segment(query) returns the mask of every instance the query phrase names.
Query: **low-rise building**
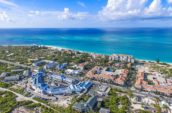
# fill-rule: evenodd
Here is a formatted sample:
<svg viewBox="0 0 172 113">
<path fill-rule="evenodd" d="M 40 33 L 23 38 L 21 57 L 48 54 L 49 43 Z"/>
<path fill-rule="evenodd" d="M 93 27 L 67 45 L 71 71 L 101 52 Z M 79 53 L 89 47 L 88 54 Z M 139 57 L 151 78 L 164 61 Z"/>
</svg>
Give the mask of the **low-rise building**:
<svg viewBox="0 0 172 113">
<path fill-rule="evenodd" d="M 4 73 L 1 73 L 0 78 L 4 78 L 10 74 L 6 72 L 2 72 Z"/>
<path fill-rule="evenodd" d="M 81 70 L 79 70 L 67 69 L 65 72 L 66 74 L 71 75 L 79 75 L 81 72 Z"/>
<path fill-rule="evenodd" d="M 20 80 L 20 76 L 18 75 L 14 75 L 16 76 L 9 76 L 4 78 L 5 83 L 6 82 L 19 81 Z"/>
<path fill-rule="evenodd" d="M 90 97 L 86 103 L 86 104 L 90 110 L 94 110 L 93 109 L 97 103 L 97 96 L 93 96 L 91 97 Z"/>
<path fill-rule="evenodd" d="M 99 96 L 105 96 L 109 93 L 110 89 L 111 88 L 105 85 L 101 85 L 97 87 L 96 91 Z"/>
<path fill-rule="evenodd" d="M 127 69 L 123 69 L 117 70 L 115 70 L 119 72 L 117 72 L 105 71 L 107 70 L 103 68 L 98 66 L 95 66 L 95 67 L 88 72 L 87 72 L 86 76 L 89 78 L 100 80 L 102 80 L 102 79 L 106 81 L 110 81 L 122 86 L 124 86 L 126 81 L 127 75 L 128 77 L 128 71 Z"/>
<path fill-rule="evenodd" d="M 86 112 L 87 110 L 87 106 L 83 103 L 79 102 L 81 103 L 76 103 L 73 105 L 73 109 L 75 109 L 77 111 L 82 112 Z"/>
<path fill-rule="evenodd" d="M 44 65 L 44 69 L 49 69 L 53 68 L 58 64 L 56 62 L 52 61 L 48 63 L 49 64 Z"/>
<path fill-rule="evenodd" d="M 32 75 L 32 71 L 29 69 L 30 70 L 25 70 L 23 73 L 24 76 L 28 77 Z"/>
<path fill-rule="evenodd" d="M 105 108 L 101 108 L 99 111 L 99 113 L 110 113 L 110 110 Z"/>
<path fill-rule="evenodd" d="M 75 103 L 73 106 L 73 109 L 77 110 L 75 111 L 84 112 L 88 112 L 89 110 L 93 110 L 95 107 L 97 103 L 97 97 L 95 96 L 91 97 L 87 100 L 88 101 L 84 103 L 84 102 Z"/>
<path fill-rule="evenodd" d="M 151 80 L 149 79 L 147 79 L 149 80 L 145 79 L 145 72 L 143 71 L 142 71 L 139 70 L 136 77 L 135 87 L 138 89 L 140 89 L 150 92 L 154 92 L 162 94 L 169 96 L 171 96 L 172 94 L 172 82 L 171 80 L 167 80 L 165 79 L 164 78 L 165 82 L 162 82 L 163 79 L 161 79 L 159 80 L 155 77 L 153 76 Z M 146 77 L 146 78 L 150 78 L 151 77 Z M 148 75 L 146 76 L 150 76 L 152 75 Z M 151 81 L 151 85 L 149 82 Z M 160 80 L 162 81 L 160 83 Z"/>
<path fill-rule="evenodd" d="M 64 70 L 67 66 L 69 64 L 65 63 L 61 63 L 63 64 L 58 64 L 56 67 L 56 69 L 60 70 Z"/>
<path fill-rule="evenodd" d="M 25 70 L 23 69 L 15 69 L 11 70 L 11 72 L 23 72 Z"/>
</svg>

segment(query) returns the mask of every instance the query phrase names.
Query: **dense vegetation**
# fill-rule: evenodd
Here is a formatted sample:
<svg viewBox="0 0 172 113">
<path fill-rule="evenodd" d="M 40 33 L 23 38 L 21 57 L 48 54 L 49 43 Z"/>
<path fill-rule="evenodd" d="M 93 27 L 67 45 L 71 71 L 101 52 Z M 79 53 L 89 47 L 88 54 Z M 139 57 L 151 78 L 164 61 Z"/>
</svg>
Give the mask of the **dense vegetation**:
<svg viewBox="0 0 172 113">
<path fill-rule="evenodd" d="M 129 112 L 130 104 L 129 98 L 126 96 L 119 96 L 116 91 L 115 89 L 111 89 L 110 93 L 109 91 L 109 96 L 105 99 L 104 100 L 102 104 L 103 107 L 108 108 L 109 108 L 112 113 L 127 113 Z"/>
<path fill-rule="evenodd" d="M 7 88 L 11 87 L 11 84 L 3 82 L 0 82 L 0 87 L 5 88 Z"/>
<path fill-rule="evenodd" d="M 11 70 L 8 66 L 7 64 L 0 63 L 0 74 L 4 72 L 9 72 Z"/>
<path fill-rule="evenodd" d="M 14 109 L 16 105 L 17 107 L 17 103 L 15 99 L 16 97 L 13 93 L 9 92 L 0 92 L 0 112 L 3 113 L 7 113 L 13 110 L 13 107 Z"/>
<path fill-rule="evenodd" d="M 172 77 L 172 67 L 169 67 L 165 65 L 165 66 L 154 64 L 152 67 L 153 69 L 159 72 L 167 75 L 167 77 Z"/>
<path fill-rule="evenodd" d="M 54 109 L 48 108 L 38 103 L 34 103 L 30 101 L 22 101 L 18 102 L 16 101 L 16 97 L 13 93 L 9 92 L 0 92 L 0 113 L 8 113 L 15 109 L 16 108 L 22 106 L 26 108 L 34 111 L 35 109 L 39 109 L 40 107 L 41 112 L 44 113 L 63 113 L 61 112 L 66 113 L 78 113 L 75 111 L 73 111 L 71 107 L 69 107 L 65 109 L 61 107 L 55 106 L 50 106 Z"/>
</svg>

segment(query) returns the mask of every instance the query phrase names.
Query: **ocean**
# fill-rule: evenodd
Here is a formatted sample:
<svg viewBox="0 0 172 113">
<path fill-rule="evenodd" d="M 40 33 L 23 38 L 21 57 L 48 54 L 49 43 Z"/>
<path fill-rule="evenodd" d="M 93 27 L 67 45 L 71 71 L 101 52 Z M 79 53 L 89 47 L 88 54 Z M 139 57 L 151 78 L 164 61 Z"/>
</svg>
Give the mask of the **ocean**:
<svg viewBox="0 0 172 113">
<path fill-rule="evenodd" d="M 76 29 L 41 29 L 35 28 L 37 29 L 0 29 L 0 45 L 30 45 L 34 44 L 41 45 L 52 46 L 70 49 L 96 53 L 101 54 L 105 54 L 110 55 L 115 53 L 116 54 L 128 54 L 133 56 L 138 59 L 148 60 L 152 60 L 155 61 L 156 59 L 160 59 L 160 61 L 165 62 L 172 63 L 172 28 L 128 28 L 122 29 L 124 28 L 108 29 L 91 29 L 93 28 L 87 29 Z"/>
</svg>

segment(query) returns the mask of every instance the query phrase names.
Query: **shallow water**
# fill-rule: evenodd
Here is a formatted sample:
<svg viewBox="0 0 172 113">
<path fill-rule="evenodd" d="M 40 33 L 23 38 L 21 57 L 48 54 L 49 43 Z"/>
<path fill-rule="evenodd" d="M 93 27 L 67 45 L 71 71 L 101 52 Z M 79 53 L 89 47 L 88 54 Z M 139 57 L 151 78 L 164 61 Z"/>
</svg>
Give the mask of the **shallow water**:
<svg viewBox="0 0 172 113">
<path fill-rule="evenodd" d="M 153 60 L 160 59 L 161 61 L 168 62 L 172 62 L 172 29 L 166 28 L 161 29 L 157 28 L 135 28 L 133 29 L 0 29 L 0 45 L 25 45 L 36 44 L 54 46 L 84 51 L 88 52 L 92 52 L 104 54 L 111 54 L 116 53 L 133 55 L 135 57 L 141 59 L 149 60 Z"/>
</svg>

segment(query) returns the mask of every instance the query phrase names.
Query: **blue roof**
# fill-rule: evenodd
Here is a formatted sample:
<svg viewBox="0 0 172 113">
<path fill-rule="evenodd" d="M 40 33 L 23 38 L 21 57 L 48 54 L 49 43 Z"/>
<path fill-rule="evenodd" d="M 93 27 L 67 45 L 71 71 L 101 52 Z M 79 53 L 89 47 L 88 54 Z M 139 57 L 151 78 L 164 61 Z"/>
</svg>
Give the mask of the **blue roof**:
<svg viewBox="0 0 172 113">
<path fill-rule="evenodd" d="M 66 78 L 62 73 L 61 78 L 62 80 Z"/>
<path fill-rule="evenodd" d="M 87 90 L 89 88 L 94 84 L 91 82 L 87 82 L 84 86 Z"/>
<path fill-rule="evenodd" d="M 93 83 L 89 81 L 85 81 L 87 82 L 83 82 L 79 84 L 80 86 L 80 87 L 88 89 L 89 88 L 93 85 Z"/>
<path fill-rule="evenodd" d="M 73 85 L 71 87 L 71 85 L 67 87 L 49 87 L 46 83 L 45 84 L 43 79 L 44 73 L 42 72 L 38 72 L 33 78 L 34 83 L 33 85 L 37 86 L 35 87 L 42 89 L 40 90 L 44 90 L 42 91 L 49 94 L 55 94 L 53 95 L 62 94 L 68 94 L 74 92 L 81 92 L 82 90 L 90 88 L 92 86 L 92 82 L 88 81 L 84 82 L 80 82 L 79 84 Z M 66 78 L 64 75 L 61 75 L 61 78 L 62 80 Z"/>
</svg>

